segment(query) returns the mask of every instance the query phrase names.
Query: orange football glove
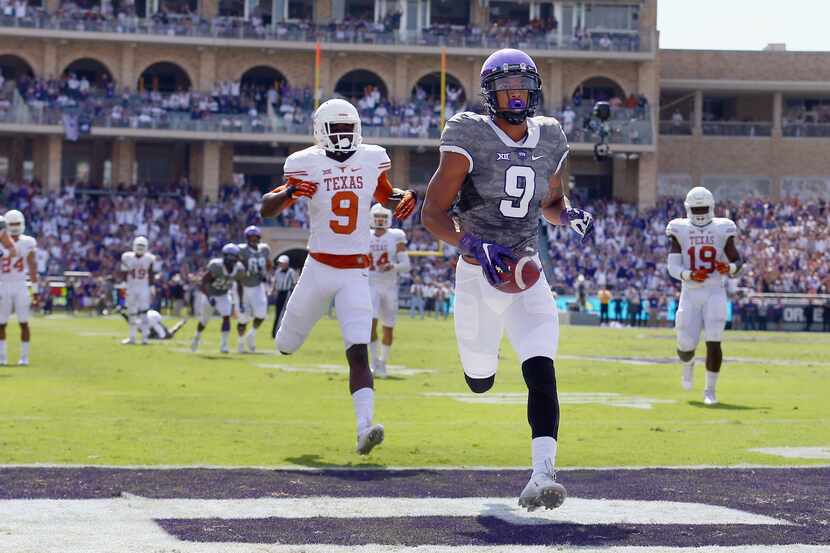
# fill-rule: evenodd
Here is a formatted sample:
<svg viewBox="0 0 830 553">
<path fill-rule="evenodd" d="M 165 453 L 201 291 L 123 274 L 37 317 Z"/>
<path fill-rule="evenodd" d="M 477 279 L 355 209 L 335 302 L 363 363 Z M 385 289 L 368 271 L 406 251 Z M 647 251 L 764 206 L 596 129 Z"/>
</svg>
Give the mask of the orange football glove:
<svg viewBox="0 0 830 553">
<path fill-rule="evenodd" d="M 703 268 L 699 268 L 692 271 L 690 277 L 692 281 L 699 282 L 703 282 L 707 279 L 709 274 L 710 274 L 708 270 Z"/>
<path fill-rule="evenodd" d="M 723 275 L 728 275 L 730 272 L 730 267 L 728 263 L 725 263 L 716 261 L 715 264 L 715 270 L 719 273 Z"/>
<path fill-rule="evenodd" d="M 394 214 L 399 220 L 403 220 L 409 217 L 414 212 L 417 202 L 417 198 L 414 192 L 410 190 L 405 191 L 396 208 Z"/>
<path fill-rule="evenodd" d="M 287 181 L 287 190 L 289 190 L 290 196 L 292 198 L 303 196 L 310 198 L 317 192 L 317 185 L 316 183 L 293 178 L 289 178 Z"/>
</svg>

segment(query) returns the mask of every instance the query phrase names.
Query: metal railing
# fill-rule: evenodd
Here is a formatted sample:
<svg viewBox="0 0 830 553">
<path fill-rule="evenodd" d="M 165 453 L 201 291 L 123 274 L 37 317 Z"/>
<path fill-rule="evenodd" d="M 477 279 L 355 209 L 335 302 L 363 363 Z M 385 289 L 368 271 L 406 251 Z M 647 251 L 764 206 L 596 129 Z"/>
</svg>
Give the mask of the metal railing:
<svg viewBox="0 0 830 553">
<path fill-rule="evenodd" d="M 368 24 L 365 29 L 335 28 L 325 25 L 281 23 L 271 26 L 255 26 L 251 21 L 238 18 L 218 17 L 211 20 L 187 16 L 168 16 L 167 22 L 132 16 L 104 19 L 61 17 L 43 12 L 36 12 L 21 18 L 0 15 L 0 32 L 3 27 L 46 30 L 203 38 L 275 41 L 341 43 L 398 46 L 419 46 L 497 49 L 507 47 L 527 49 L 604 52 L 651 52 L 653 41 L 646 35 L 636 32 L 595 31 L 590 38 L 559 37 L 555 32 L 541 33 L 535 35 L 509 34 L 502 36 L 487 36 L 486 31 L 472 32 L 464 28 L 411 31 L 374 30 Z M 609 37 L 611 47 L 602 47 L 601 37 Z"/>
<path fill-rule="evenodd" d="M 659 122 L 659 133 L 662 135 L 692 135 L 692 127 L 690 122 L 686 121 L 676 122 L 669 120 L 664 120 Z"/>
<path fill-rule="evenodd" d="M 772 126 L 772 122 L 713 122 L 703 122 L 703 134 L 709 136 L 727 136 L 750 137 L 767 137 L 771 136 Z"/>
<path fill-rule="evenodd" d="M 782 125 L 782 133 L 784 137 L 803 138 L 825 138 L 830 137 L 830 123 L 790 123 Z"/>
</svg>

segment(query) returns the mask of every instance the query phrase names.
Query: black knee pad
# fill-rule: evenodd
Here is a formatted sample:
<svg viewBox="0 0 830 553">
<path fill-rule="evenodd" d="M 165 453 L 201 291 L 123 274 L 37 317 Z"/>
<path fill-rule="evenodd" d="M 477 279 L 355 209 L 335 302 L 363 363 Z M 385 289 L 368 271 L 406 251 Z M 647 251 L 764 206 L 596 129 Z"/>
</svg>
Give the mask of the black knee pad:
<svg viewBox="0 0 830 553">
<path fill-rule="evenodd" d="M 547 357 L 535 357 L 525 361 L 522 365 L 522 373 L 528 388 L 528 402 L 527 413 L 528 421 L 531 427 L 533 438 L 542 437 L 552 437 L 558 440 L 559 414 L 559 407 L 553 360 Z"/>
<path fill-rule="evenodd" d="M 483 378 L 472 378 L 465 374 L 465 379 L 471 391 L 475 393 L 480 394 L 488 391 L 494 385 L 495 375 L 489 377 Z"/>
</svg>

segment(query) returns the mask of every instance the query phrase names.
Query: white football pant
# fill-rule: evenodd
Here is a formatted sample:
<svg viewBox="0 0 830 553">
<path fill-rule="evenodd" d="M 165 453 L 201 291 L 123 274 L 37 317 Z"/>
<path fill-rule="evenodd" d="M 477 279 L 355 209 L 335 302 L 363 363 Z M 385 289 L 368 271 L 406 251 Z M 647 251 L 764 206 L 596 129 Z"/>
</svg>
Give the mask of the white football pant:
<svg viewBox="0 0 830 553">
<path fill-rule="evenodd" d="M 337 317 L 346 350 L 354 344 L 368 344 L 370 339 L 372 314 L 371 301 L 368 279 L 368 269 L 338 269 L 319 262 L 309 256 L 296 286 L 287 303 L 276 338 L 276 346 L 279 351 L 286 353 L 292 353 L 299 349 L 318 320 L 328 309 L 332 298 L 334 298 Z"/>
<path fill-rule="evenodd" d="M 522 362 L 534 357 L 547 357 L 554 360 L 557 351 L 559 332 L 558 311 L 551 291 L 543 272 L 533 287 L 516 294 L 509 294 L 495 289 L 486 280 L 480 266 L 471 264 L 459 257 L 456 273 L 455 292 L 455 329 L 463 370 L 469 377 L 478 379 L 492 377 L 497 371 L 498 357 L 503 331 L 507 331 L 508 339 Z"/>
<path fill-rule="evenodd" d="M 379 319 L 384 327 L 394 327 L 398 310 L 398 288 L 397 284 L 391 285 L 370 285 L 372 300 L 373 319 Z"/>
<path fill-rule="evenodd" d="M 28 288 L 25 282 L 4 282 L 0 284 L 0 324 L 7 324 L 12 312 L 16 314 L 19 323 L 27 323 L 29 319 L 31 300 Z"/>
<path fill-rule="evenodd" d="M 245 286 L 243 292 L 243 300 L 244 312 L 239 312 L 238 324 L 246 324 L 253 319 L 265 319 L 267 315 L 268 302 L 264 284 L 262 282 L 260 285 L 249 287 Z"/>
<path fill-rule="evenodd" d="M 699 342 L 702 329 L 706 342 L 722 342 L 727 316 L 727 300 L 725 288 L 721 287 L 691 287 L 683 286 L 675 318 L 675 326 L 677 334 L 677 349 L 686 352 L 695 350 Z"/>
</svg>

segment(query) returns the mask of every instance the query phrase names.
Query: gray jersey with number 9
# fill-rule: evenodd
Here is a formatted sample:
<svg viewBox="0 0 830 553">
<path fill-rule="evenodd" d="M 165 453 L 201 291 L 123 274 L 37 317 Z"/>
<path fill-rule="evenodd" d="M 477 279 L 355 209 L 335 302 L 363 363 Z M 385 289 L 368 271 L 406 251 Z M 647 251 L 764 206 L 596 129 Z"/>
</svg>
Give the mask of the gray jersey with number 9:
<svg viewBox="0 0 830 553">
<path fill-rule="evenodd" d="M 461 189 L 453 209 L 463 231 L 479 236 L 486 242 L 497 243 L 511 248 L 518 256 L 536 253 L 538 248 L 537 231 L 542 199 L 548 194 L 548 179 L 562 168 L 569 151 L 567 140 L 558 121 L 554 118 L 538 116 L 528 119 L 528 135 L 522 143 L 516 143 L 492 122 L 489 116 L 464 112 L 455 115 L 447 123 L 442 133 L 440 147 L 441 152 L 454 152 L 466 156 L 470 163 L 470 171 Z"/>
</svg>

